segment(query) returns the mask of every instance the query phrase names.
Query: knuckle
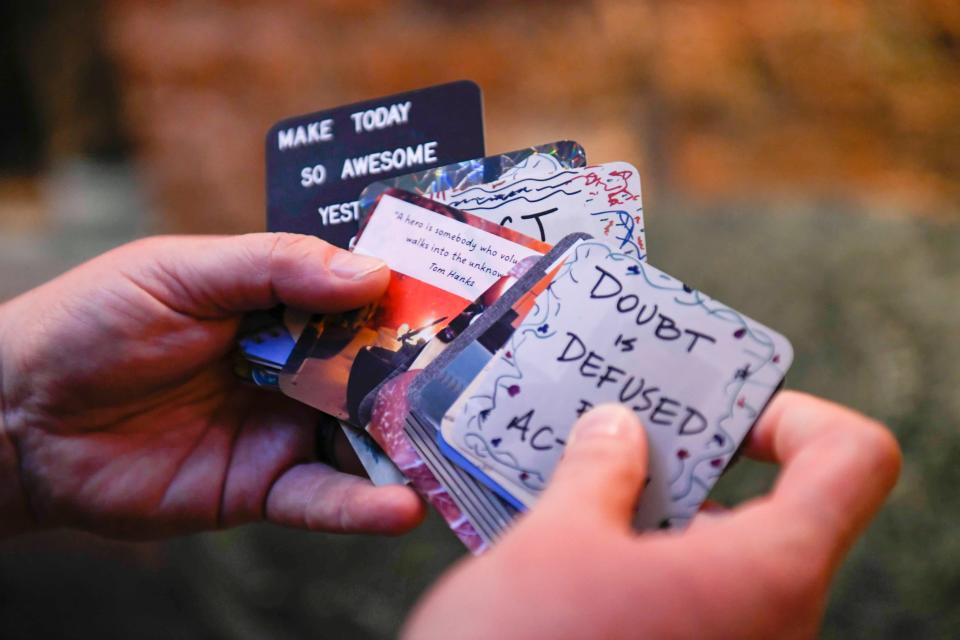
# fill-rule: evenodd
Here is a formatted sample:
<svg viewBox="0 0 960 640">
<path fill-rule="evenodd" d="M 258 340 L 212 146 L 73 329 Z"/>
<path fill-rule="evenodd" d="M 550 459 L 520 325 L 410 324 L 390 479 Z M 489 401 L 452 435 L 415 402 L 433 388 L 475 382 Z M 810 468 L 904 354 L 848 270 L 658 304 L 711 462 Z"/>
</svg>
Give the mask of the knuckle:
<svg viewBox="0 0 960 640">
<path fill-rule="evenodd" d="M 266 239 L 266 270 L 271 271 L 288 266 L 305 253 L 309 238 L 305 236 L 287 233 L 270 234 Z"/>
<path fill-rule="evenodd" d="M 121 246 L 117 249 L 118 253 L 125 257 L 129 256 L 141 259 L 152 256 L 162 252 L 169 242 L 169 238 L 165 236 L 151 236 L 131 241 Z"/>
<path fill-rule="evenodd" d="M 864 435 L 863 452 L 869 457 L 871 464 L 879 476 L 894 482 L 899 475 L 902 464 L 902 453 L 898 442 L 890 430 L 878 422 L 870 421 Z"/>
<path fill-rule="evenodd" d="M 338 249 L 316 237 L 290 233 L 272 233 L 266 238 L 267 247 L 264 253 L 266 259 L 262 264 L 263 271 L 280 281 L 299 272 L 307 264 L 316 265 L 318 261 L 325 266 L 333 254 Z"/>
</svg>

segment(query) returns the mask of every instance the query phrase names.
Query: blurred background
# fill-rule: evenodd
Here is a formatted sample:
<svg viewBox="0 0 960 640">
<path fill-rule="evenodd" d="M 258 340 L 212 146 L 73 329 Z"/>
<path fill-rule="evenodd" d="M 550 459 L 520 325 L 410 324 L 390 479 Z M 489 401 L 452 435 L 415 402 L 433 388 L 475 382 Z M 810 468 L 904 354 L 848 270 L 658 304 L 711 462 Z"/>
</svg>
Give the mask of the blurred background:
<svg viewBox="0 0 960 640">
<path fill-rule="evenodd" d="M 0 12 L 0 300 L 13 296 L 114 245 L 157 232 L 237 233 L 264 228 L 263 134 L 282 117 L 454 79 L 472 78 L 485 90 L 487 151 L 494 153 L 568 137 L 584 144 L 591 161 L 630 160 L 642 171 L 650 262 L 788 335 L 798 356 L 787 383 L 851 405 L 889 423 L 905 449 L 905 471 L 889 503 L 845 565 L 830 596 L 824 637 L 957 637 L 960 627 L 960 464 L 960 254 L 960 4 L 953 0 L 813 0 L 474 2 L 455 0 L 94 1 L 6 0 Z M 0 543 L 0 637 L 391 638 L 415 598 L 464 551 L 436 517 L 421 529 L 403 539 L 345 538 L 255 526 L 149 544 L 116 543 L 66 531 Z M 718 496 L 732 502 L 765 489 L 773 470 L 744 460 L 723 479 Z"/>
</svg>

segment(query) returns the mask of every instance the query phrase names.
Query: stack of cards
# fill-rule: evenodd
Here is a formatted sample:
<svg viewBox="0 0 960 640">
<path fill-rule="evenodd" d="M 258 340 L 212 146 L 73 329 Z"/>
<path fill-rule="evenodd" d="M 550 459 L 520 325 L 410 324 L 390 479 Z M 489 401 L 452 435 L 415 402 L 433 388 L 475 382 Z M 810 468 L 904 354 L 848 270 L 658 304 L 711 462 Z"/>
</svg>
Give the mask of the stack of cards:
<svg viewBox="0 0 960 640">
<path fill-rule="evenodd" d="M 352 312 L 314 316 L 284 308 L 253 318 L 240 341 L 240 372 L 253 382 L 273 388 L 339 419 L 374 483 L 408 482 L 435 507 L 470 550 L 480 552 L 502 535 L 519 512 L 532 506 L 547 484 L 575 420 L 598 403 L 617 402 L 628 406 L 644 421 L 650 446 L 649 476 L 635 517 L 638 529 L 681 527 L 692 518 L 783 380 L 793 356 L 789 342 L 780 335 L 649 265 L 638 171 L 626 161 L 588 165 L 582 146 L 566 140 L 483 158 L 482 108 L 476 84 L 457 82 L 282 121 L 267 134 L 268 229 L 311 233 L 353 251 L 383 259 L 392 270 L 387 292 L 378 302 Z"/>
</svg>

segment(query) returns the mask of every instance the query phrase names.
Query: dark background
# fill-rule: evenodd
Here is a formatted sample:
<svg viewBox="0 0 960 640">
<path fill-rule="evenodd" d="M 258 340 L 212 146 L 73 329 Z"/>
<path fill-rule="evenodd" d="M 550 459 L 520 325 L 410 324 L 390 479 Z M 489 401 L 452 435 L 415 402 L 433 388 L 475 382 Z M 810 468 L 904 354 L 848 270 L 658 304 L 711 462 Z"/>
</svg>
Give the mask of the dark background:
<svg viewBox="0 0 960 640">
<path fill-rule="evenodd" d="M 825 637 L 955 637 L 960 631 L 960 464 L 960 218 L 960 3 L 949 1 L 710 0 L 476 3 L 433 0 L 188 2 L 7 0 L 0 11 L 0 300 L 14 295 L 109 247 L 154 232 L 242 232 L 264 228 L 263 134 L 273 122 L 286 116 L 454 79 L 473 78 L 485 91 L 488 151 L 493 153 L 562 138 L 578 139 L 593 162 L 627 160 L 642 171 L 650 262 L 786 334 L 798 354 L 787 384 L 844 402 L 889 423 L 906 452 L 903 476 L 887 506 L 845 564 L 830 596 Z M 154 543 L 116 543 L 68 531 L 6 541 L 0 547 L 0 637 L 182 637 L 187 638 L 390 637 L 419 593 L 463 551 L 436 517 L 405 539 L 346 538 L 257 526 Z M 756 493 L 769 484 L 772 469 L 743 461 L 723 480 L 717 495 L 728 502 Z"/>
</svg>

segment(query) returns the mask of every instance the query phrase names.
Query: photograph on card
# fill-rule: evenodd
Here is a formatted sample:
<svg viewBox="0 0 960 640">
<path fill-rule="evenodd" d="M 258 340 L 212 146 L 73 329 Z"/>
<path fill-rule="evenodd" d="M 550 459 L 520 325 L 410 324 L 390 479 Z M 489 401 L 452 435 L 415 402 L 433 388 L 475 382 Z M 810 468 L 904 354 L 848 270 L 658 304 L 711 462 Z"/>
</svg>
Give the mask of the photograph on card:
<svg viewBox="0 0 960 640">
<path fill-rule="evenodd" d="M 383 259 L 392 270 L 386 293 L 375 303 L 347 313 L 316 315 L 304 329 L 279 379 L 283 392 L 337 417 L 359 425 L 359 408 L 365 397 L 388 377 L 407 369 L 431 338 L 440 331 L 484 291 L 528 257 L 544 254 L 550 246 L 521 234 L 416 195 L 392 189 L 384 193 L 361 231 L 354 252 Z"/>
</svg>

